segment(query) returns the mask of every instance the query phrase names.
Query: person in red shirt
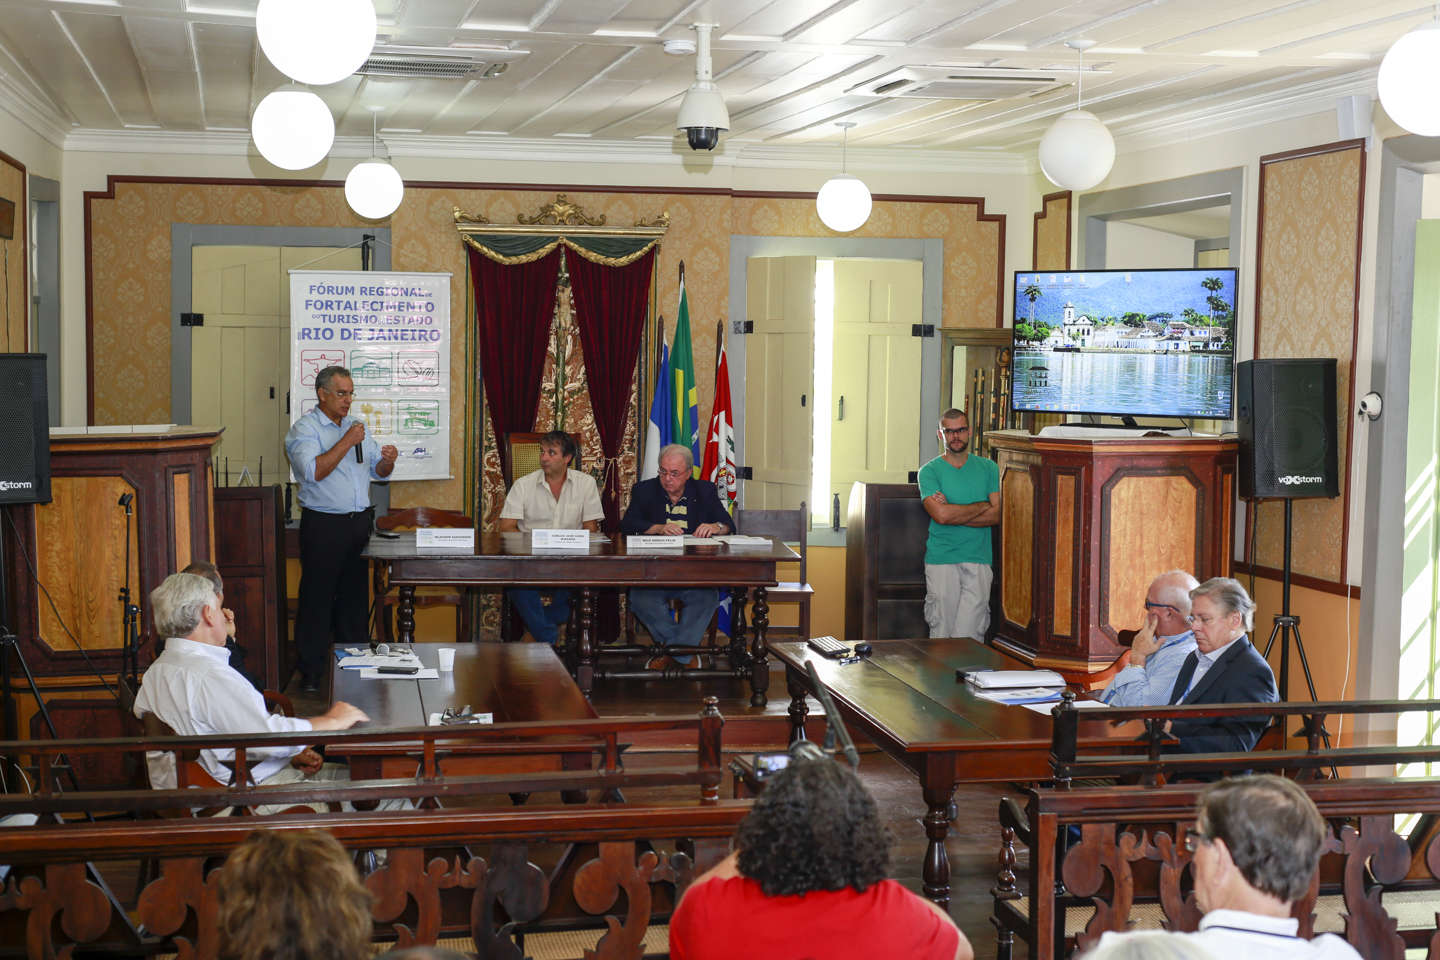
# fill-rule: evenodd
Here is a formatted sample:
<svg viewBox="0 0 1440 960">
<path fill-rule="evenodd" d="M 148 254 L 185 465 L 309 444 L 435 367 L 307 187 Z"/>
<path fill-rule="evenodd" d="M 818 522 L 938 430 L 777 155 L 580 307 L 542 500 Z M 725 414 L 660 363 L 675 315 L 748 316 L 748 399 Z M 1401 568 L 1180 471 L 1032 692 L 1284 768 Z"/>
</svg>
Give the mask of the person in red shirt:
<svg viewBox="0 0 1440 960">
<path fill-rule="evenodd" d="M 671 960 L 730 960 L 742 956 L 750 960 L 973 960 L 971 945 L 946 912 L 887 877 L 891 841 L 872 796 L 851 770 L 831 760 L 798 760 L 770 779 L 750 815 L 740 825 L 732 842 L 735 852 L 689 886 L 669 924 Z"/>
</svg>

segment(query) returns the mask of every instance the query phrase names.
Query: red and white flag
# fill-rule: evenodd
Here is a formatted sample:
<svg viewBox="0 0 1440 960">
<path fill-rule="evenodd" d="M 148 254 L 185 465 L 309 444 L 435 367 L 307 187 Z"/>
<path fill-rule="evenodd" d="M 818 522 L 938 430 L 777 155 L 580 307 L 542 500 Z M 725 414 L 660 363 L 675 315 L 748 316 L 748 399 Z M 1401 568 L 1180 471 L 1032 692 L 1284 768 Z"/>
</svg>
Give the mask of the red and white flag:
<svg viewBox="0 0 1440 960">
<path fill-rule="evenodd" d="M 715 396 L 712 415 L 705 445 L 700 477 L 713 481 L 727 509 L 732 509 L 738 494 L 738 481 L 736 465 L 729 374 L 724 347 L 722 343 L 716 376 Z"/>
</svg>

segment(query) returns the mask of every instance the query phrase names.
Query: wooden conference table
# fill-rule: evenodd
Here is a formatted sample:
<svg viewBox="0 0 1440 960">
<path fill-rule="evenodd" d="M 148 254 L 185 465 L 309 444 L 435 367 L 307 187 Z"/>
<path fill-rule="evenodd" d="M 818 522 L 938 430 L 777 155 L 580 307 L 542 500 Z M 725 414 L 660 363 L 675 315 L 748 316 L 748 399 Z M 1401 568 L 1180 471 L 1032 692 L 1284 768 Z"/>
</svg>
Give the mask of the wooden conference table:
<svg viewBox="0 0 1440 960">
<path fill-rule="evenodd" d="M 371 718 L 354 729 L 427 726 L 429 715 L 470 705 L 474 714 L 492 713 L 494 723 L 599 719 L 552 648 L 545 644 L 464 643 L 456 645 L 454 669 L 435 680 L 393 679 L 361 679 L 359 671 L 340 669 L 337 658 L 331 687 L 333 700 L 347 702 L 362 710 Z M 590 769 L 597 737 L 538 737 L 499 743 L 448 745 L 440 767 L 450 775 Z M 418 744 L 388 743 L 345 746 L 354 779 L 406 778 L 415 776 Z M 439 644 L 420 643 L 412 647 L 424 667 L 437 668 Z"/>
<path fill-rule="evenodd" d="M 595 634 L 594 601 L 596 588 L 655 587 L 674 588 L 733 587 L 732 623 L 737 625 L 730 650 L 731 672 L 688 670 L 682 671 L 686 679 L 707 679 L 711 674 L 748 678 L 752 690 L 751 705 L 764 707 L 769 683 L 767 587 L 776 585 L 776 564 L 800 560 L 796 552 L 771 537 L 768 547 L 732 547 L 720 542 L 692 542 L 682 547 L 630 552 L 621 535 L 608 542 L 592 541 L 588 551 L 532 548 L 527 534 L 479 533 L 473 550 L 417 547 L 412 531 L 396 539 L 372 538 L 363 555 L 388 567 L 389 583 L 398 587 L 397 631 L 402 644 L 414 640 L 414 599 L 417 586 L 501 586 L 568 588 L 579 592 L 574 674 L 580 689 L 587 697 L 594 684 L 598 646 Z M 754 588 L 752 641 L 747 651 L 744 639 L 746 598 L 749 589 Z M 598 671 L 603 675 L 616 675 L 621 671 Z"/>
<path fill-rule="evenodd" d="M 1051 776 L 1052 718 L 1018 706 L 1008 706 L 977 698 L 968 685 L 956 681 L 956 668 L 1025 669 L 1025 665 L 972 639 L 874 641 L 871 656 L 847 665 L 823 658 L 803 643 L 777 643 L 769 649 L 786 666 L 793 740 L 803 738 L 808 707 L 804 696 L 814 693 L 804 665 L 811 661 L 845 721 L 918 776 L 927 808 L 924 824 L 929 843 L 922 871 L 924 895 L 943 906 L 949 902 L 950 869 L 944 844 L 948 831 L 948 810 L 960 782 L 1040 780 Z M 1141 721 L 1116 724 L 1099 719 L 1080 722 L 1081 749 L 1117 748 L 1145 733 Z"/>
</svg>

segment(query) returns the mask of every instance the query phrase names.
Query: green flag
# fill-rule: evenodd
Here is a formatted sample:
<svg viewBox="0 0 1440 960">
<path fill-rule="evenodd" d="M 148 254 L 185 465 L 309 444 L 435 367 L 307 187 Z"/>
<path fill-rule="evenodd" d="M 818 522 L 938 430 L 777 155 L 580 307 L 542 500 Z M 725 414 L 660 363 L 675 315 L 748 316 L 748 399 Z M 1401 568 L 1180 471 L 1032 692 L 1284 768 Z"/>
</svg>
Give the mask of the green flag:
<svg viewBox="0 0 1440 960">
<path fill-rule="evenodd" d="M 673 387 L 673 401 L 672 434 L 674 443 L 687 445 L 691 448 L 694 465 L 692 473 L 698 478 L 701 463 L 698 415 L 698 398 L 687 296 L 682 272 L 681 278 L 677 325 L 670 361 Z"/>
</svg>

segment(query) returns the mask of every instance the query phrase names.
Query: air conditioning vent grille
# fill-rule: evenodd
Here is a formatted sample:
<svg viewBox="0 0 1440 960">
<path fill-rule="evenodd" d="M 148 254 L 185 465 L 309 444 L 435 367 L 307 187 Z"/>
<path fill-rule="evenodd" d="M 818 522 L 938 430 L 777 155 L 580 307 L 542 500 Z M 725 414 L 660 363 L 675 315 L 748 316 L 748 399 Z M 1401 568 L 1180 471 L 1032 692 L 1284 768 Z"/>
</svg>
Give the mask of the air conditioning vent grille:
<svg viewBox="0 0 1440 960">
<path fill-rule="evenodd" d="M 485 62 L 468 59 L 436 57 L 394 57 L 372 56 L 356 72 L 361 75 L 419 79 L 467 79 L 481 75 L 487 66 Z"/>
<path fill-rule="evenodd" d="M 979 78 L 949 77 L 944 79 L 919 83 L 895 90 L 886 95 L 899 98 L 951 99 L 965 100 L 994 100 L 1027 97 L 1062 86 L 1051 79 L 1031 78 Z"/>
</svg>

